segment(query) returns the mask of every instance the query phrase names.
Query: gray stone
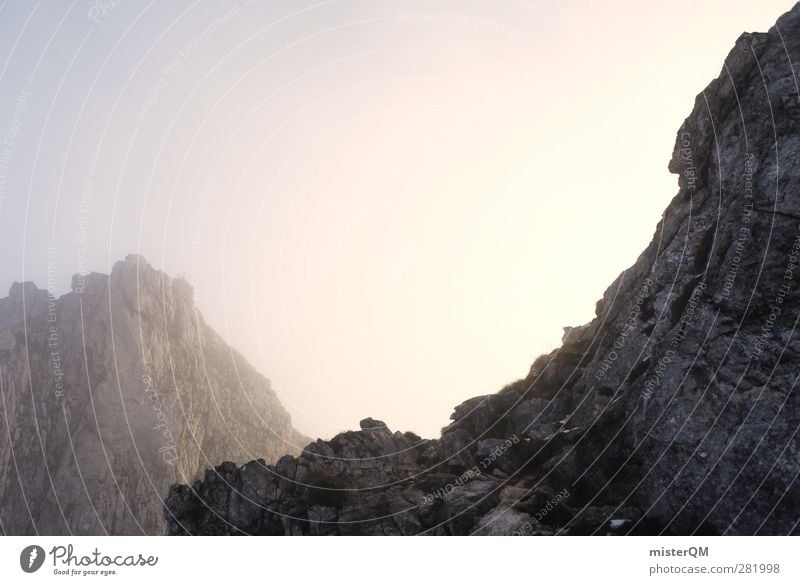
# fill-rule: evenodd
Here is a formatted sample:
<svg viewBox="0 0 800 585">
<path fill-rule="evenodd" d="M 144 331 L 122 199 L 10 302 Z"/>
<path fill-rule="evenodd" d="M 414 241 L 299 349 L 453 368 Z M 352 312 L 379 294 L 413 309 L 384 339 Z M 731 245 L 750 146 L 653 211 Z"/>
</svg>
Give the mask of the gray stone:
<svg viewBox="0 0 800 585">
<path fill-rule="evenodd" d="M 722 73 L 697 98 L 692 111 L 679 130 L 669 169 L 678 176 L 679 191 L 663 214 L 652 241 L 631 267 L 618 276 L 596 306 L 596 318 L 584 326 L 565 330 L 563 347 L 534 361 L 528 376 L 494 394 L 475 397 L 456 407 L 440 438 L 419 443 L 404 435 L 364 431 L 339 435 L 298 456 L 297 463 L 343 486 L 342 499 L 331 506 L 339 518 L 338 534 L 797 534 L 800 529 L 800 394 L 795 387 L 800 340 L 794 326 L 800 310 L 800 133 L 795 65 L 800 62 L 800 8 L 798 4 L 767 33 L 743 34 L 728 55 Z M 228 530 L 204 510 L 216 510 L 226 521 L 232 487 L 211 474 L 194 493 L 181 486 L 172 487 L 166 506 L 182 524 L 168 522 L 168 533 L 219 534 Z M 279 516 L 287 534 L 307 534 L 317 494 L 265 470 L 266 481 L 278 485 L 281 495 L 255 522 L 237 517 L 243 531 Z M 482 456 L 514 436 L 521 439 L 497 457 L 503 468 L 473 476 Z M 313 454 L 325 452 L 335 458 L 323 460 Z"/>
<path fill-rule="evenodd" d="M 298 453 L 308 440 L 293 429 L 290 417 L 280 404 L 270 384 L 203 322 L 196 310 L 186 284 L 152 268 L 143 258 L 132 256 L 114 265 L 111 275 L 94 274 L 73 277 L 73 291 L 57 299 L 30 283 L 12 285 L 9 298 L 0 299 L 0 374 L 2 378 L 1 426 L 0 448 L 0 523 L 7 534 L 163 534 L 163 498 L 171 483 L 192 481 L 213 462 L 228 460 L 244 463 L 260 456 L 272 461 L 284 453 Z M 249 516 L 254 511 L 246 498 L 237 498 L 226 513 Z M 246 484 L 245 496 L 263 498 L 267 483 Z"/>
</svg>

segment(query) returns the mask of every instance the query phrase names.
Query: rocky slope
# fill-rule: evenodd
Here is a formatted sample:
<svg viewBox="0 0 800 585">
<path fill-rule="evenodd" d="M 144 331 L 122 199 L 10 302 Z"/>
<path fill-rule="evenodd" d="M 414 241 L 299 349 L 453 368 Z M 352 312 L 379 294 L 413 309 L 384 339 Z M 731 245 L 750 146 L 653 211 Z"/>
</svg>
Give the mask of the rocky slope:
<svg viewBox="0 0 800 585">
<path fill-rule="evenodd" d="M 172 483 L 191 480 L 204 468 L 220 460 L 247 461 L 258 455 L 273 461 L 285 453 L 298 453 L 307 440 L 296 432 L 268 382 L 205 324 L 193 305 L 190 285 L 153 269 L 140 257 L 131 256 L 115 265 L 110 276 L 96 273 L 73 277 L 72 292 L 57 299 L 32 283 L 13 284 L 8 298 L 0 300 L 0 527 L 5 534 L 163 534 L 163 495 Z"/>
<path fill-rule="evenodd" d="M 584 327 L 567 328 L 562 348 L 535 361 L 528 376 L 495 394 L 473 398 L 457 407 L 439 440 L 423 440 L 412 434 L 392 433 L 377 421 L 363 420 L 361 430 L 314 443 L 300 457 L 283 457 L 274 467 L 257 460 L 239 468 L 229 462 L 206 472 L 204 480 L 171 488 L 166 505 L 169 534 L 202 534 L 796 534 L 800 533 L 800 393 L 796 388 L 800 355 L 800 335 L 796 330 L 800 306 L 800 96 L 796 69 L 800 64 L 800 4 L 765 34 L 742 34 L 728 56 L 721 74 L 698 96 L 693 110 L 679 131 L 669 169 L 679 176 L 679 191 L 662 216 L 651 245 L 613 282 L 597 305 L 596 318 Z"/>
</svg>

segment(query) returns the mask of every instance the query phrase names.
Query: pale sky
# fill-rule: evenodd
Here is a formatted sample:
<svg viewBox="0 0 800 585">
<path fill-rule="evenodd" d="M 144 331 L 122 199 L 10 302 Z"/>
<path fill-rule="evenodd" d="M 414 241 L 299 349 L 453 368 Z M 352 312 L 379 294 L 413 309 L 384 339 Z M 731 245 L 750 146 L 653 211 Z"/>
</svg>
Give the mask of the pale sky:
<svg viewBox="0 0 800 585">
<path fill-rule="evenodd" d="M 719 73 L 724 58 L 742 31 L 764 31 L 793 4 L 789 0 L 561 1 L 305 1 L 36 2 L 0 1 L 0 284 L 1 289 L 25 278 L 47 287 L 48 247 L 56 250 L 56 288 L 65 293 L 75 271 L 104 271 L 128 253 L 140 253 L 159 269 L 187 275 L 205 319 L 270 379 L 301 432 L 323 438 L 354 427 L 367 415 L 386 421 L 391 428 L 435 437 L 458 402 L 494 391 L 526 374 L 535 357 L 558 346 L 563 327 L 588 322 L 605 288 L 643 250 L 678 183 L 666 170 L 676 132 L 699 92 Z"/>
</svg>

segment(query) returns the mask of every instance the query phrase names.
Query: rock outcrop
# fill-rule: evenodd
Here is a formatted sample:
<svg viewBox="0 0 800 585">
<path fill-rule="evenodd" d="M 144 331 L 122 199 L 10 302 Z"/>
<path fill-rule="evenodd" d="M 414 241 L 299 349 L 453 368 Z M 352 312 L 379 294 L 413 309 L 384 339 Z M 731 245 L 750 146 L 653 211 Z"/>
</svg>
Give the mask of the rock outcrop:
<svg viewBox="0 0 800 585">
<path fill-rule="evenodd" d="M 171 484 L 194 479 L 202 470 L 220 459 L 245 462 L 259 455 L 273 461 L 287 453 L 299 453 L 307 440 L 296 432 L 268 382 L 204 323 L 193 304 L 191 286 L 156 270 L 139 257 L 133 255 L 115 265 L 110 276 L 96 273 L 73 277 L 72 292 L 58 298 L 28 282 L 11 286 L 10 297 L 0 300 L 0 527 L 5 534 L 163 534 L 163 497 Z"/>
<path fill-rule="evenodd" d="M 796 388 L 800 356 L 800 168 L 800 95 L 796 70 L 800 63 L 800 4 L 767 33 L 742 35 L 728 56 L 721 75 L 702 92 L 679 132 L 669 169 L 679 176 L 679 191 L 662 216 L 651 245 L 611 285 L 597 304 L 596 318 L 585 326 L 566 329 L 562 348 L 535 361 L 527 377 L 495 394 L 473 398 L 458 406 L 439 439 L 423 440 L 410 433 L 394 433 L 367 418 L 361 430 L 314 443 L 299 457 L 283 457 L 274 467 L 257 460 L 241 467 L 227 463 L 206 472 L 204 480 L 171 489 L 167 502 L 168 532 L 174 534 L 800 534 L 800 391 Z"/>
</svg>

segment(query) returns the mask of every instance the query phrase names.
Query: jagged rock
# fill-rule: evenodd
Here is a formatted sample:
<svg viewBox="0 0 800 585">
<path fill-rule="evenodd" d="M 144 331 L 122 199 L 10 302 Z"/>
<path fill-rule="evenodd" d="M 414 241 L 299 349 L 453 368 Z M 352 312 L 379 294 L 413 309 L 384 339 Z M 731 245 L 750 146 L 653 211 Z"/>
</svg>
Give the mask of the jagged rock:
<svg viewBox="0 0 800 585">
<path fill-rule="evenodd" d="M 385 430 L 387 429 L 386 425 L 383 421 L 377 420 L 371 418 L 367 418 L 360 421 L 359 425 L 362 430 Z"/>
<path fill-rule="evenodd" d="M 679 130 L 669 169 L 679 176 L 679 191 L 664 213 L 651 244 L 607 289 L 590 324 L 565 330 L 562 348 L 535 360 L 527 377 L 494 394 L 473 398 L 456 407 L 439 440 L 415 441 L 404 435 L 362 430 L 312 445 L 313 451 L 258 470 L 270 496 L 254 498 L 255 514 L 244 518 L 231 512 L 229 503 L 240 479 L 224 484 L 219 474 L 210 474 L 192 490 L 174 485 L 167 500 L 168 533 L 228 534 L 215 515 L 247 534 L 280 524 L 283 534 L 569 534 L 796 534 L 800 531 L 800 392 L 795 391 L 800 342 L 795 326 L 800 310 L 800 137 L 797 112 L 800 94 L 793 64 L 800 63 L 800 8 L 798 4 L 767 33 L 742 34 L 727 58 L 722 73 L 697 98 L 694 108 Z M 323 477 L 339 496 L 318 509 L 322 496 L 281 471 L 292 466 Z"/>
<path fill-rule="evenodd" d="M 8 298 L 0 299 L 0 426 L 0 525 L 6 534 L 163 534 L 163 495 L 172 483 L 190 481 L 213 462 L 229 459 L 244 463 L 260 455 L 272 461 L 284 453 L 297 453 L 308 440 L 296 432 L 268 382 L 206 325 L 193 305 L 190 285 L 156 270 L 136 255 L 115 264 L 110 276 L 96 273 L 72 278 L 72 292 L 57 299 L 29 282 L 13 284 Z"/>
</svg>

